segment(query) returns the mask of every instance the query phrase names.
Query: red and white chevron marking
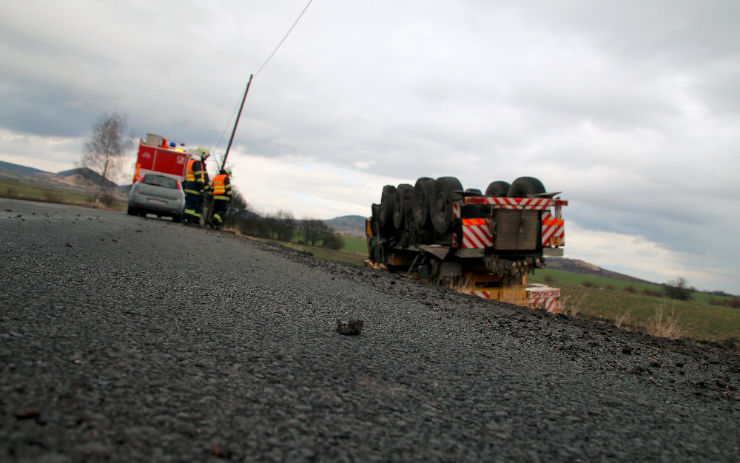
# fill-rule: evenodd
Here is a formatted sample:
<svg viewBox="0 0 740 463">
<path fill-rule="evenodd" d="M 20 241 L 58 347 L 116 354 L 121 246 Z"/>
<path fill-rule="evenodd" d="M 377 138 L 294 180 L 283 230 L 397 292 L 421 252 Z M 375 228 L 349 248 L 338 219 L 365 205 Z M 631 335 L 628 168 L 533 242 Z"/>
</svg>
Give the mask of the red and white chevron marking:
<svg viewBox="0 0 740 463">
<path fill-rule="evenodd" d="M 558 288 L 545 287 L 539 288 L 528 287 L 527 290 L 530 300 L 531 307 L 543 308 L 549 312 L 554 313 L 558 313 L 561 311 L 559 302 L 560 298 L 560 289 Z"/>
<path fill-rule="evenodd" d="M 548 198 L 522 198 L 494 197 L 481 196 L 479 197 L 469 197 L 465 198 L 465 204 L 488 204 L 505 209 L 541 210 L 549 209 L 553 204 L 555 200 Z"/>
<path fill-rule="evenodd" d="M 531 298 L 530 301 L 532 305 L 538 308 L 543 308 L 549 312 L 554 313 L 560 313 L 559 298 Z"/>
<path fill-rule="evenodd" d="M 463 236 L 462 249 L 473 249 L 491 247 L 493 244 L 493 236 L 491 232 L 488 219 L 478 218 L 472 219 L 463 219 Z"/>
<path fill-rule="evenodd" d="M 543 246 L 549 246 L 551 237 L 556 237 L 558 246 L 564 246 L 564 219 L 555 219 L 549 211 L 544 211 L 542 215 L 542 242 Z"/>
<path fill-rule="evenodd" d="M 475 290 L 470 293 L 478 297 L 484 298 L 489 300 L 492 299 L 491 294 L 489 291 L 477 290 Z"/>
</svg>

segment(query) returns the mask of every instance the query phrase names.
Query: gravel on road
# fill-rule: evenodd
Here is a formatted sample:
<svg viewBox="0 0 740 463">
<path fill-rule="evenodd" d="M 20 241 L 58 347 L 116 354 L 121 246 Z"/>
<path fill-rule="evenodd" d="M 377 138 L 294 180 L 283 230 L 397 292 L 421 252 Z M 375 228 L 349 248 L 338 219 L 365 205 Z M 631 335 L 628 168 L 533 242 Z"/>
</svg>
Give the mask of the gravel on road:
<svg viewBox="0 0 740 463">
<path fill-rule="evenodd" d="M 734 353 L 620 330 L 612 326 L 483 300 L 387 273 L 320 260 L 301 252 L 162 220 L 131 217 L 122 213 L 0 198 L 0 278 L 0 460 L 59 462 L 94 461 L 634 461 L 737 461 L 740 450 L 740 357 Z M 337 332 L 337 318 L 364 320 L 360 336 L 345 336 Z"/>
</svg>

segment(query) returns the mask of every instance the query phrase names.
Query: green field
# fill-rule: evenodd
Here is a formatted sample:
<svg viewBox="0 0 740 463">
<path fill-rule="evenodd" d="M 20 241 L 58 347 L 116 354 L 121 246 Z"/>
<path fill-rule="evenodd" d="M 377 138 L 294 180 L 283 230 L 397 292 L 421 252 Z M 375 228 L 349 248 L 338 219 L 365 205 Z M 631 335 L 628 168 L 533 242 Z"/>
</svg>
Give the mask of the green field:
<svg viewBox="0 0 740 463">
<path fill-rule="evenodd" d="M 346 251 L 354 253 L 361 254 L 365 257 L 367 254 L 367 248 L 366 239 L 364 238 L 346 235 L 342 235 L 343 247 L 341 248 Z"/>
<path fill-rule="evenodd" d="M 583 315 L 604 318 L 628 328 L 636 329 L 670 337 L 686 337 L 705 340 L 720 341 L 730 338 L 740 339 L 740 309 L 709 303 L 729 298 L 704 293 L 694 292 L 690 301 L 682 301 L 666 298 L 662 287 L 654 284 L 635 283 L 619 280 L 583 275 L 563 271 L 543 269 L 528 277 L 530 282 L 544 283 L 561 289 L 561 299 L 566 311 L 575 316 Z"/>
<path fill-rule="evenodd" d="M 70 204 L 91 207 L 95 204 L 95 195 L 92 193 L 88 193 L 60 187 L 55 187 L 20 181 L 11 179 L 0 178 L 0 197 Z M 109 205 L 101 205 L 107 209 L 120 210 L 125 210 L 127 205 L 126 201 L 120 199 L 116 199 Z"/>
</svg>

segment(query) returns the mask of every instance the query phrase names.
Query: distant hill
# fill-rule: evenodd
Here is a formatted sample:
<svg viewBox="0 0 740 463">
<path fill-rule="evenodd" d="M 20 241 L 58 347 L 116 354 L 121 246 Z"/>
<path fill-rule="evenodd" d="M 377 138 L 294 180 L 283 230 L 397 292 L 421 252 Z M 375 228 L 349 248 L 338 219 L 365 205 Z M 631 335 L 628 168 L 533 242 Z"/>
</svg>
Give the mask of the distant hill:
<svg viewBox="0 0 740 463">
<path fill-rule="evenodd" d="M 96 172 L 86 167 L 82 167 L 58 172 L 57 175 L 68 180 L 72 183 L 79 186 L 96 188 L 101 184 L 102 176 Z M 106 179 L 105 183 L 108 188 L 117 188 L 120 186 L 111 181 Z"/>
<path fill-rule="evenodd" d="M 651 282 L 608 270 L 581 260 L 561 257 L 546 257 L 546 267 L 550 269 L 559 270 L 585 275 L 591 275 L 600 277 L 609 278 L 638 283 L 653 283 Z"/>
<path fill-rule="evenodd" d="M 3 172 L 5 173 L 19 175 L 34 175 L 40 173 L 50 173 L 34 168 L 20 165 L 6 162 L 4 161 L 0 161 L 0 176 Z"/>
<path fill-rule="evenodd" d="M 78 191 L 94 191 L 100 185 L 101 175 L 88 168 L 78 168 L 62 171 L 58 173 L 53 173 L 21 165 L 0 161 L 0 178 L 12 179 L 30 183 L 34 183 L 48 186 L 72 189 Z M 118 196 L 125 196 L 128 191 L 128 186 L 120 186 L 113 182 L 108 180 L 105 184 L 118 192 Z"/>
<path fill-rule="evenodd" d="M 351 236 L 365 237 L 365 217 L 358 215 L 348 215 L 346 216 L 342 216 L 323 221 L 331 226 L 337 233 L 350 235 Z"/>
</svg>

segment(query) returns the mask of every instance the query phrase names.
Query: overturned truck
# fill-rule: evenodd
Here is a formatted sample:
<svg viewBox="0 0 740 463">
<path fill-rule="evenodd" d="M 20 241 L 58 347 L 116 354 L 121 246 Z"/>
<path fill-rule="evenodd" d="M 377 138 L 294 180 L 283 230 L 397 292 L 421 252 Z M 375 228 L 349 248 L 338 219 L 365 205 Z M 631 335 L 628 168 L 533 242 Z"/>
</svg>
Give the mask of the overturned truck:
<svg viewBox="0 0 740 463">
<path fill-rule="evenodd" d="M 418 178 L 415 184 L 386 185 L 383 189 L 380 204 L 372 204 L 372 216 L 365 221 L 369 266 L 411 274 L 425 280 L 489 299 L 557 312 L 561 310 L 559 289 L 540 285 L 527 285 L 527 275 L 544 265 L 544 256 L 562 256 L 565 242 L 562 209 L 568 202 L 558 197 L 559 192 L 547 192 L 542 183 L 534 177 L 521 177 L 512 182 L 496 181 L 490 183 L 484 193 L 476 189 L 464 189 L 458 179 L 453 177 L 429 178 Z"/>
</svg>

